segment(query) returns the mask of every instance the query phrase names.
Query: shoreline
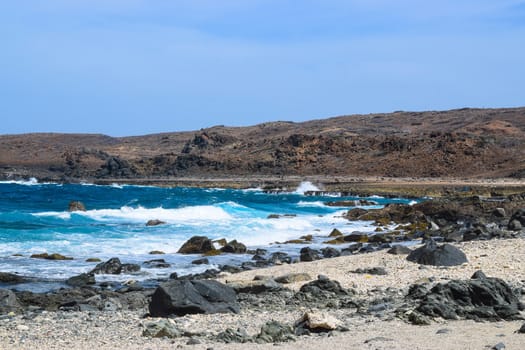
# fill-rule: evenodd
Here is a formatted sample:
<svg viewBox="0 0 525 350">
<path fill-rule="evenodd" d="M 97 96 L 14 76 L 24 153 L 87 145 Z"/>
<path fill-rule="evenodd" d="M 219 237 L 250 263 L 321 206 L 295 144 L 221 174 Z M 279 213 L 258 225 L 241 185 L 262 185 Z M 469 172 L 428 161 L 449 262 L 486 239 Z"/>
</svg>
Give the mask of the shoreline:
<svg viewBox="0 0 525 350">
<path fill-rule="evenodd" d="M 91 183 L 99 185 L 108 185 L 119 184 L 167 187 L 186 187 L 209 188 L 242 189 L 259 188 L 266 191 L 295 191 L 302 182 L 310 182 L 319 188 L 319 193 L 344 193 L 348 195 L 363 196 L 377 195 L 382 196 L 397 196 L 406 198 L 421 197 L 444 197 L 453 196 L 466 197 L 475 195 L 489 197 L 506 196 L 512 194 L 525 193 L 525 179 L 507 178 L 447 178 L 443 177 L 435 178 L 362 176 L 334 175 L 289 175 L 285 176 L 265 175 L 228 175 L 216 177 L 203 176 L 152 178 L 73 178 L 68 179 L 44 178 L 38 180 L 44 182 L 69 183 L 75 184 L 84 183 Z M 3 179 L 8 181 L 13 179 Z"/>
<path fill-rule="evenodd" d="M 180 346 L 185 348 L 190 339 L 198 339 L 199 343 L 190 347 L 194 349 L 273 349 L 275 344 L 237 343 L 224 343 L 214 341 L 210 338 L 227 328 L 244 328 L 250 334 L 254 334 L 267 321 L 274 320 L 291 325 L 309 308 L 301 307 L 285 307 L 281 309 L 277 306 L 266 310 L 262 307 L 243 308 L 239 314 L 208 314 L 189 315 L 168 319 L 179 328 L 200 336 L 187 336 L 176 338 L 148 338 L 141 335 L 146 324 L 163 320 L 158 318 L 144 317 L 146 309 L 139 309 L 135 311 L 33 312 L 23 315 L 0 318 L 0 348 L 29 349 L 39 348 L 46 349 L 86 349 L 90 348 L 111 349 L 172 349 Z M 490 276 L 504 279 L 514 286 L 525 286 L 525 271 L 522 267 L 525 257 L 525 238 L 466 242 L 457 244 L 467 255 L 469 263 L 448 268 L 428 266 L 422 268 L 417 264 L 406 261 L 403 256 L 388 254 L 384 251 L 278 266 L 235 274 L 224 274 L 219 280 L 226 282 L 251 282 L 256 275 L 278 276 L 293 272 L 307 272 L 313 279 L 320 273 L 340 282 L 343 287 L 355 289 L 357 298 L 378 298 L 390 289 L 404 293 L 411 284 L 421 280 L 435 279 L 435 283 L 446 282 L 453 279 L 469 279 L 473 272 L 480 269 Z M 385 315 L 356 313 L 355 309 L 319 309 L 341 321 L 350 331 L 334 333 L 330 336 L 319 334 L 297 337 L 295 341 L 279 343 L 281 349 L 318 349 L 328 345 L 334 348 L 357 348 L 371 345 L 378 349 L 442 349 L 481 348 L 502 342 L 511 349 L 521 346 L 525 335 L 515 333 L 524 321 L 506 321 L 477 323 L 470 320 L 452 320 L 434 319 L 428 326 L 419 326 Z M 383 265 L 389 273 L 383 276 L 350 273 L 349 270 Z M 292 291 L 308 281 L 287 285 Z"/>
</svg>

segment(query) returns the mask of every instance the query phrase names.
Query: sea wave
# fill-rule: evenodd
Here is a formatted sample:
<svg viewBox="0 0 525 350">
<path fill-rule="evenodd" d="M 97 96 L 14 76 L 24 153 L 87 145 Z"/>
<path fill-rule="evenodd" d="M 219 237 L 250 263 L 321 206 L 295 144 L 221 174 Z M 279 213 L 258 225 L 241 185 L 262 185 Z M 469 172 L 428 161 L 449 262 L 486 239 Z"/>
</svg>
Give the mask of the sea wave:
<svg viewBox="0 0 525 350">
<path fill-rule="evenodd" d="M 306 193 L 304 192 L 313 191 L 320 191 L 320 189 L 312 183 L 308 181 L 304 181 L 306 182 L 301 182 L 300 184 L 295 191 L 296 194 L 300 194 L 304 195 Z"/>
<path fill-rule="evenodd" d="M 172 209 L 168 209 L 161 207 L 153 208 L 135 207 L 124 206 L 119 209 L 97 209 L 85 211 L 69 212 L 47 212 L 33 213 L 34 216 L 47 216 L 56 217 L 62 219 L 70 219 L 74 215 L 86 217 L 96 221 L 112 221 L 141 222 L 145 222 L 151 219 L 156 219 L 164 221 L 168 223 L 177 223 L 195 221 L 229 220 L 233 217 L 222 208 L 209 205 L 203 206 L 194 206 Z"/>
<path fill-rule="evenodd" d="M 316 207 L 320 208 L 321 207 L 326 208 L 327 206 L 321 201 L 315 201 L 311 202 L 305 201 L 299 201 L 297 204 L 298 206 L 303 207 Z"/>
<path fill-rule="evenodd" d="M 51 182 L 39 182 L 37 178 L 33 177 L 30 178 L 26 180 L 12 180 L 0 181 L 0 184 L 15 184 L 27 186 L 46 185 L 59 185 L 59 184 Z"/>
</svg>

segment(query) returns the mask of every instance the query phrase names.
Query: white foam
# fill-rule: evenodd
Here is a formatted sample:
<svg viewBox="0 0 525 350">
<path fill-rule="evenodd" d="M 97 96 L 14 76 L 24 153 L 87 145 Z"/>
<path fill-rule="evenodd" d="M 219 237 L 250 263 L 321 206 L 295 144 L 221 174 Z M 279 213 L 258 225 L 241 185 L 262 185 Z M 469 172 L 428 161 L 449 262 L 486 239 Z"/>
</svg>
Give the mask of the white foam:
<svg viewBox="0 0 525 350">
<path fill-rule="evenodd" d="M 413 200 L 409 202 L 408 205 L 412 206 L 418 203 L 417 201 Z"/>
<path fill-rule="evenodd" d="M 27 180 L 14 180 L 0 181 L 0 184 L 15 184 L 29 186 L 39 185 L 43 185 L 56 184 L 54 183 L 47 182 L 45 183 L 40 183 L 39 184 L 38 179 L 34 178 L 36 177 L 32 177 Z"/>
<path fill-rule="evenodd" d="M 321 201 L 307 202 L 309 201 L 299 201 L 297 204 L 298 206 L 303 207 L 326 207 L 326 205 Z"/>
<path fill-rule="evenodd" d="M 295 192 L 295 193 L 304 195 L 305 192 L 312 191 L 320 191 L 320 189 L 309 181 L 304 181 L 306 182 L 301 182 L 301 183 L 297 188 Z"/>
<path fill-rule="evenodd" d="M 78 211 L 73 213 L 65 212 L 50 212 L 34 213 L 35 216 L 54 216 L 63 219 L 70 219 L 72 214 L 87 217 L 99 221 L 104 221 L 108 222 L 115 221 L 119 222 L 123 221 L 130 222 L 145 222 L 151 219 L 156 219 L 164 221 L 168 223 L 180 223 L 206 221 L 221 220 L 228 220 L 232 218 L 223 208 L 212 206 L 193 206 L 174 209 L 167 209 L 160 207 L 151 209 L 140 207 L 135 208 L 127 206 L 124 206 L 119 209 L 98 209 L 85 211 Z"/>
</svg>

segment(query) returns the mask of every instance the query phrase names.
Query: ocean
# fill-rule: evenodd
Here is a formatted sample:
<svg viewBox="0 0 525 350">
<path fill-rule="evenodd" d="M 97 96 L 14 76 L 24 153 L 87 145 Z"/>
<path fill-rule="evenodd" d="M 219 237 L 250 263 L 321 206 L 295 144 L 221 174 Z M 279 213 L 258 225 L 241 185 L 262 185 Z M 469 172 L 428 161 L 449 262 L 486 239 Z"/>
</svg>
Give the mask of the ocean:
<svg viewBox="0 0 525 350">
<path fill-rule="evenodd" d="M 346 234 L 355 231 L 372 233 L 376 227 L 365 221 L 351 222 L 342 217 L 349 208 L 326 206 L 326 201 L 368 199 L 378 204 L 366 208 L 379 208 L 388 203 L 410 203 L 408 199 L 372 197 L 307 196 L 303 192 L 317 189 L 311 183 L 302 183 L 295 192 L 270 194 L 258 189 L 241 190 L 190 188 L 169 188 L 115 184 L 111 185 L 39 183 L 35 178 L 27 181 L 0 181 L 0 272 L 10 272 L 39 279 L 39 284 L 17 285 L 19 289 L 47 289 L 60 286 L 66 278 L 91 270 L 96 264 L 85 260 L 89 258 L 98 258 L 104 261 L 116 256 L 124 263 L 135 263 L 143 266 L 139 273 L 132 275 L 97 275 L 97 281 L 123 282 L 131 279 L 142 281 L 166 278 L 173 272 L 182 275 L 199 272 L 225 264 L 239 264 L 252 258 L 249 254 L 226 254 L 209 257 L 210 265 L 195 265 L 191 263 L 199 255 L 182 255 L 176 253 L 182 244 L 192 236 L 198 235 L 216 239 L 237 240 L 247 245 L 249 249 L 264 248 L 270 252 L 282 251 L 296 257 L 304 244 L 278 244 L 308 234 L 315 236 L 311 248 L 322 247 L 327 235 L 335 228 Z M 31 254 L 46 252 L 71 256 L 74 260 L 56 261 L 30 258 Z M 163 258 L 172 267 L 163 269 L 147 268 L 142 265 L 145 261 Z M 68 212 L 68 203 L 73 200 L 82 201 L 88 209 L 84 212 Z M 164 225 L 146 227 L 146 222 L 151 219 L 166 221 Z M 271 214 L 290 214 L 276 219 L 268 219 Z M 164 251 L 165 255 L 150 255 L 153 250 Z"/>
</svg>

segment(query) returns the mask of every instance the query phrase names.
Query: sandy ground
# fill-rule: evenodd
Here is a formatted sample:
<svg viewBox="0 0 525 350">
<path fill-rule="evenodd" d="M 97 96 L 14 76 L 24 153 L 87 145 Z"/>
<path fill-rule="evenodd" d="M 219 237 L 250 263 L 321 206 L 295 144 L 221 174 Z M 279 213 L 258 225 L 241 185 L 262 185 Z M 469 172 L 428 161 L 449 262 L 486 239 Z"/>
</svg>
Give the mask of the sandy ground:
<svg viewBox="0 0 525 350">
<path fill-rule="evenodd" d="M 465 279 L 470 277 L 474 271 L 481 269 L 489 276 L 502 278 L 512 284 L 525 282 L 525 239 L 513 239 L 463 243 L 458 245 L 467 255 L 469 263 L 457 267 L 445 268 L 423 267 L 406 261 L 403 256 L 396 256 L 381 252 L 322 260 L 314 262 L 279 266 L 220 277 L 222 281 L 252 280 L 255 275 L 279 276 L 291 272 L 306 272 L 314 278 L 319 274 L 324 274 L 340 282 L 343 286 L 356 289 L 361 296 L 366 296 L 372 289 L 405 288 L 417 281 L 421 281 L 433 277 L 439 282 L 457 278 Z M 0 349 L 171 349 L 175 348 L 202 349 L 275 349 L 274 344 L 226 344 L 218 343 L 186 345 L 188 338 L 178 339 L 149 339 L 141 335 L 144 324 L 155 319 L 142 318 L 143 312 L 51 312 L 26 316 L 4 317 L 0 320 Z M 382 318 L 353 314 L 347 310 L 330 310 L 330 314 L 342 321 L 351 330 L 343 333 L 336 333 L 332 336 L 318 335 L 299 337 L 297 341 L 277 345 L 282 349 L 488 349 L 500 342 L 504 343 L 507 349 L 525 349 L 525 334 L 514 333 L 524 323 L 520 321 L 498 322 L 448 321 L 437 319 L 429 326 L 415 326 L 396 319 Z M 260 326 L 271 319 L 291 324 L 307 310 L 298 308 L 295 312 L 259 312 L 243 311 L 239 314 L 190 315 L 173 319 L 179 328 L 194 332 L 217 333 L 227 328 L 245 328 L 249 334 L 256 334 Z M 351 273 L 351 269 L 382 266 L 390 273 L 384 277 Z M 297 290 L 304 282 L 288 286 Z"/>
</svg>

